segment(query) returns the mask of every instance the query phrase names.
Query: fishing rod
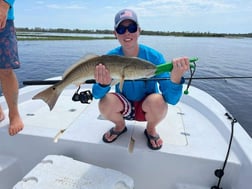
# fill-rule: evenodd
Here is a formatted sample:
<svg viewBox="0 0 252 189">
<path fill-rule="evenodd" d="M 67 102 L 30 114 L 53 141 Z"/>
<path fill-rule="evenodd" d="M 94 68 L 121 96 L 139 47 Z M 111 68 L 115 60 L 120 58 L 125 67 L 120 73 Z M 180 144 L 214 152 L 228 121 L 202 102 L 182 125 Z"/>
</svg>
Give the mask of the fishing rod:
<svg viewBox="0 0 252 189">
<path fill-rule="evenodd" d="M 213 77 L 194 77 L 191 79 L 196 80 L 209 80 L 207 79 L 212 80 L 218 80 L 233 79 L 252 79 L 252 76 L 215 76 Z M 188 79 L 190 78 L 186 78 L 184 79 Z"/>
<path fill-rule="evenodd" d="M 194 74 L 196 69 L 196 64 L 195 62 L 199 59 L 197 58 L 191 58 L 190 60 L 189 58 L 190 65 L 189 69 L 190 73 L 190 77 L 184 79 L 189 80 L 186 88 L 184 92 L 184 94 L 188 94 L 189 93 L 188 91 L 189 87 L 191 84 L 192 80 L 200 80 L 209 79 L 207 80 L 214 79 L 245 79 L 252 78 L 251 76 L 246 76 L 244 77 L 240 76 L 236 76 L 216 77 L 193 77 Z M 23 85 L 52 85 L 57 83 L 61 81 L 61 80 L 34 80 L 30 81 L 25 81 L 24 80 Z M 173 68 L 173 66 L 172 62 L 168 62 L 163 64 L 157 65 L 155 73 L 155 75 L 158 75 L 167 72 L 171 72 Z M 133 80 L 124 80 L 127 81 L 155 81 L 167 80 L 171 79 L 168 77 L 160 78 L 156 77 L 152 78 L 145 78 Z M 89 84 L 94 84 L 96 83 L 95 79 L 90 79 L 85 81 L 84 82 L 84 83 Z"/>
<path fill-rule="evenodd" d="M 212 77 L 211 76 L 209 77 L 193 77 L 192 80 L 217 80 L 234 79 L 252 79 L 252 76 L 219 76 L 221 77 L 216 76 Z M 23 85 L 52 85 L 57 83 L 63 80 L 26 80 L 28 81 L 23 81 Z M 133 80 L 124 80 L 127 81 L 153 81 L 166 80 L 170 80 L 170 78 L 169 77 L 166 77 L 162 78 L 145 78 Z M 94 84 L 96 83 L 95 79 L 90 79 L 83 82 L 86 84 Z M 190 79 L 189 77 L 187 78 L 186 76 L 185 80 L 189 80 Z"/>
<path fill-rule="evenodd" d="M 23 81 L 23 85 L 50 85 L 55 84 L 61 81 L 62 80 L 32 80 L 30 81 Z M 157 65 L 156 69 L 155 74 L 156 75 L 167 72 L 171 72 L 173 68 L 173 66 L 172 62 L 168 62 L 163 64 Z M 194 69 L 195 71 L 196 66 L 195 62 L 199 59 L 197 58 L 191 58 L 190 60 L 189 58 L 190 65 L 190 69 Z M 83 83 L 89 84 L 93 84 L 97 82 L 93 79 L 89 79 L 91 80 L 87 80 Z M 138 79 L 133 81 L 135 81 L 140 80 L 138 81 L 145 80 L 152 80 L 150 79 L 145 78 L 143 79 Z M 165 79 L 169 79 L 167 78 L 162 78 Z M 154 79 L 157 80 L 159 79 Z M 129 80 L 124 80 L 127 81 Z"/>
</svg>

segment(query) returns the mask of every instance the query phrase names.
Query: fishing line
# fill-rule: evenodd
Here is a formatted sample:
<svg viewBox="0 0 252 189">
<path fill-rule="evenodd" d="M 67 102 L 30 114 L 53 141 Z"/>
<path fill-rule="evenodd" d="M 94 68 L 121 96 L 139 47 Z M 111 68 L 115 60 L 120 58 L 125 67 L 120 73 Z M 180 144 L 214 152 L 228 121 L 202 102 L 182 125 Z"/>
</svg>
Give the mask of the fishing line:
<svg viewBox="0 0 252 189">
<path fill-rule="evenodd" d="M 196 68 L 196 64 L 197 63 L 193 62 L 193 67 L 190 66 L 190 70 L 189 68 L 190 72 L 190 76 L 189 81 L 186 88 L 184 92 L 184 94 L 188 94 L 190 92 L 188 91 L 191 84 L 191 82 L 193 78 L 194 73 L 195 73 Z"/>
<path fill-rule="evenodd" d="M 222 179 L 223 175 L 224 177 L 224 172 L 226 165 L 227 164 L 230 153 L 230 151 L 231 147 L 234 134 L 234 125 L 237 121 L 237 120 L 227 113 L 224 115 L 227 116 L 228 119 L 231 120 L 231 130 L 230 137 L 229 141 L 228 148 L 225 159 L 223 165 L 224 166 L 220 169 L 216 169 L 214 173 L 217 178 L 218 178 L 218 182 L 217 185 L 211 187 L 211 189 L 223 189 L 220 186 Z"/>
</svg>

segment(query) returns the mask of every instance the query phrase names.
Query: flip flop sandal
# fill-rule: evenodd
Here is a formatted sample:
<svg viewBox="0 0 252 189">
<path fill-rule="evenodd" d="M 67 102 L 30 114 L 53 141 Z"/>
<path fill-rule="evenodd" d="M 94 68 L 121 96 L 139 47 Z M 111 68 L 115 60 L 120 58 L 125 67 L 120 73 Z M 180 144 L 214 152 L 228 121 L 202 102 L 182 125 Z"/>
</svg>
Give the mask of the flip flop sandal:
<svg viewBox="0 0 252 189">
<path fill-rule="evenodd" d="M 156 144 L 156 141 L 161 138 L 160 137 L 159 135 L 153 136 L 147 133 L 147 130 L 145 129 L 144 133 L 147 139 L 147 144 L 150 149 L 155 150 L 159 150 L 162 146 L 162 145 L 157 147 L 153 147 L 151 141 L 152 140 L 154 140 Z"/>
<path fill-rule="evenodd" d="M 119 136 L 127 131 L 127 128 L 126 125 L 122 131 L 114 131 L 114 127 L 112 127 L 109 131 L 110 136 L 115 135 L 117 136 L 112 140 L 110 141 L 105 137 L 105 133 L 103 136 L 103 141 L 106 143 L 111 143 L 115 141 Z"/>
</svg>

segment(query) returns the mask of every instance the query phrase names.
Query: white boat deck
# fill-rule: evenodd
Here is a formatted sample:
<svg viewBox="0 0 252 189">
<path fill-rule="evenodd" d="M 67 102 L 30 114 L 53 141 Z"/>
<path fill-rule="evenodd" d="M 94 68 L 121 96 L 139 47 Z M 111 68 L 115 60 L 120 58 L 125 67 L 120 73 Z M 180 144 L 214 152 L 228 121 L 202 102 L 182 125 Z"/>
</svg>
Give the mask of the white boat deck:
<svg viewBox="0 0 252 189">
<path fill-rule="evenodd" d="M 73 102 L 71 99 L 74 92 L 71 88 L 62 93 L 57 103 L 52 111 L 50 111 L 47 105 L 41 100 L 28 100 L 20 104 L 19 108 L 22 115 L 25 126 L 24 130 L 19 134 L 27 135 L 42 136 L 52 138 L 52 142 L 55 142 L 55 139 L 62 140 L 66 140 L 90 143 L 116 146 L 120 146 L 128 150 L 130 144 L 132 146 L 132 138 L 134 142 L 133 150 L 144 150 L 151 151 L 146 144 L 146 139 L 143 133 L 145 128 L 146 122 L 130 121 L 126 121 L 128 132 L 124 134 L 116 141 L 114 143 L 108 144 L 103 143 L 102 139 L 102 135 L 114 125 L 111 122 L 103 119 L 99 113 L 98 108 L 98 100 L 93 100 L 92 104 L 82 104 L 79 102 Z M 189 106 L 182 102 L 174 106 L 170 104 L 167 116 L 159 125 L 157 129 L 164 142 L 163 147 L 157 152 L 169 153 L 207 158 L 219 160 L 223 160 L 226 151 L 223 151 L 223 146 L 227 146 L 228 141 L 224 140 L 220 133 L 213 124 L 206 116 L 201 114 L 200 110 L 198 111 Z M 231 160 L 235 163 L 240 163 L 234 155 Z M 6 125 L 9 121 L 7 119 L 0 124 L 1 125 Z M 7 133 L 7 127 L 3 128 Z M 215 138 L 210 138 L 210 136 L 215 136 Z M 209 150 L 203 150 L 207 147 Z"/>
<path fill-rule="evenodd" d="M 134 139 L 134 150 L 144 150 L 151 151 L 146 144 L 146 139 L 143 133 L 145 128 L 146 122 L 130 121 L 126 121 L 128 132 L 124 134 L 116 141 L 110 144 L 104 144 L 102 140 L 102 135 L 114 125 L 111 122 L 103 119 L 99 113 L 98 108 L 98 100 L 93 100 L 92 104 L 82 104 L 79 102 L 73 102 L 71 99 L 74 92 L 71 88 L 63 92 L 53 110 L 51 112 L 47 105 L 42 100 L 31 100 L 25 101 L 19 105 L 21 113 L 24 118 L 25 129 L 20 134 L 48 137 L 53 139 L 52 142 L 53 142 L 57 134 L 63 131 L 62 135 L 58 136 L 58 140 L 68 140 L 89 143 L 120 146 L 128 150 L 129 144 L 132 143 L 132 139 Z M 227 146 L 228 141 L 223 139 L 220 132 L 213 123 L 211 118 L 211 112 L 206 116 L 201 112 L 183 103 L 183 98 L 182 101 L 175 106 L 169 104 L 169 108 L 167 116 L 159 125 L 157 129 L 164 142 L 163 146 L 159 152 L 168 153 L 175 153 L 219 160 L 223 160 L 226 151 L 223 151 L 223 146 Z M 223 120 L 216 120 L 216 124 L 221 124 L 221 121 L 231 123 L 230 120 L 226 120 L 223 114 L 226 112 L 219 112 L 224 118 Z M 232 162 L 240 163 L 235 156 L 232 156 Z M 208 104 L 215 106 L 215 104 L 211 102 Z M 0 124 L 5 124 L 6 120 Z M 214 139 L 209 136 L 215 136 Z M 210 150 L 201 150 L 206 148 Z M 187 96 L 182 97 L 187 99 Z"/>
<path fill-rule="evenodd" d="M 14 137 L 9 137 L 7 133 L 7 119 L 0 123 L 0 137 L 7 140 L 8 144 L 4 144 L 0 144 L 0 154 L 5 154 L 15 157 L 19 156 L 17 161 L 22 161 L 21 172 L 27 172 L 48 154 L 56 154 L 65 155 L 81 161 L 94 164 L 99 166 L 106 167 L 120 171 L 134 178 L 137 189 L 142 187 L 142 171 L 149 178 L 156 173 L 168 176 L 170 185 L 164 180 L 146 180 L 146 185 L 153 189 L 158 182 L 161 188 L 175 188 L 179 189 L 186 188 L 197 188 L 201 189 L 210 187 L 204 183 L 214 183 L 218 180 L 214 175 L 214 170 L 222 167 L 227 151 L 231 126 L 231 121 L 227 119 L 225 115 L 226 111 L 217 101 L 208 95 L 197 89 L 192 87 L 188 96 L 184 95 L 180 103 L 175 106 L 169 105 L 167 117 L 160 124 L 157 129 L 164 142 L 163 147 L 157 151 L 150 150 L 147 145 L 145 135 L 144 137 L 145 122 L 127 121 L 127 125 L 128 131 L 111 144 L 107 144 L 102 141 L 102 135 L 113 126 L 111 122 L 103 119 L 100 115 L 98 109 L 98 100 L 94 100 L 91 104 L 82 104 L 71 100 L 76 88 L 70 87 L 64 90 L 53 110 L 51 112 L 45 103 L 39 100 L 31 100 L 32 96 L 47 86 L 36 87 L 36 93 L 33 91 L 35 87 L 23 88 L 20 92 L 20 103 L 19 108 L 25 124 L 25 128 L 21 133 Z M 236 182 L 242 172 L 243 167 L 247 165 L 242 164 L 243 159 L 238 158 L 238 153 L 251 154 L 252 146 L 249 145 L 245 152 L 241 151 L 238 141 L 234 141 L 226 169 L 229 173 L 227 180 L 223 179 L 226 187 L 231 189 L 232 183 Z M 251 141 L 247 141 L 247 134 L 242 130 L 238 124 L 236 128 L 238 130 L 237 134 L 246 140 L 241 142 L 251 144 Z M 30 153 L 34 159 L 30 162 L 24 158 L 26 153 Z M 16 152 L 12 152 L 9 148 L 17 146 Z M 190 94 L 198 96 L 198 99 L 190 97 Z M 6 145 L 7 148 L 3 150 L 3 145 Z M 91 88 L 87 84 L 86 89 Z M 4 159 L 2 164 L 7 163 Z M 1 155 L 0 157 L 0 168 L 1 166 Z M 205 102 L 206 98 L 210 102 Z M 35 154 L 30 150 L 35 150 Z M 132 170 L 136 165 L 136 170 Z M 247 160 L 252 164 L 251 160 Z"/>
</svg>

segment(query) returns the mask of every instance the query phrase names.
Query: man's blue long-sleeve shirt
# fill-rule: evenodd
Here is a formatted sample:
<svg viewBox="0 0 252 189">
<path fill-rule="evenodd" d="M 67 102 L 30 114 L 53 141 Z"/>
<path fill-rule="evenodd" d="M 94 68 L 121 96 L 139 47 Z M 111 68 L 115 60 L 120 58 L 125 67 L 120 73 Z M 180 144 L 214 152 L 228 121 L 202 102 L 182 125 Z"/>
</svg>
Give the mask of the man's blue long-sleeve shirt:
<svg viewBox="0 0 252 189">
<path fill-rule="evenodd" d="M 180 84 L 173 83 L 171 80 L 167 79 L 168 80 L 135 81 L 125 81 L 121 92 L 119 88 L 119 84 L 116 84 L 115 89 L 116 92 L 121 94 L 131 101 L 140 101 L 148 95 L 153 93 L 157 93 L 161 92 L 164 99 L 167 103 L 175 105 L 179 100 L 182 94 L 182 84 L 184 83 L 184 79 L 182 79 Z M 144 45 L 139 45 L 139 50 L 138 57 L 146 60 L 153 63 L 153 64 L 157 65 L 165 63 L 165 60 L 162 54 L 155 50 L 151 48 Z M 98 83 L 93 85 L 92 91 L 94 98 L 99 99 L 103 98 L 110 90 L 112 88 L 109 86 L 105 87 L 100 85 Z M 121 46 L 109 51 L 107 55 L 119 55 L 124 56 L 124 54 Z M 169 73 L 164 73 L 159 75 L 153 76 L 159 78 L 165 78 L 169 77 Z"/>
</svg>

